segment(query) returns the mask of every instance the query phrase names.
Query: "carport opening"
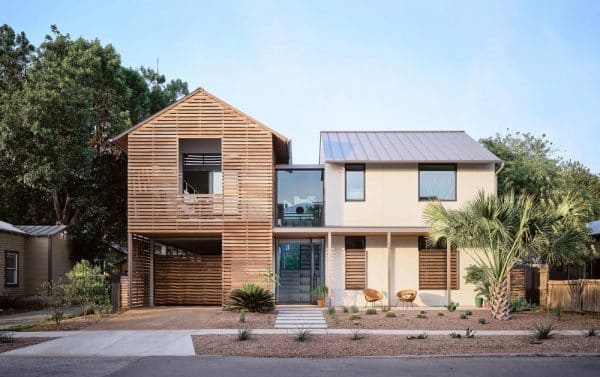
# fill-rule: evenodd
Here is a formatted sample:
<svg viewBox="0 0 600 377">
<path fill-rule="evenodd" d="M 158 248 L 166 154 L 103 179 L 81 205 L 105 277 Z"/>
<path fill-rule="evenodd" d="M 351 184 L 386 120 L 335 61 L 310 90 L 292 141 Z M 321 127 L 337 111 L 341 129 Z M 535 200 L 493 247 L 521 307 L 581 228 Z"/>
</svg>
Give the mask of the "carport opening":
<svg viewBox="0 0 600 377">
<path fill-rule="evenodd" d="M 191 238 L 171 238 L 154 240 L 154 263 L 153 268 L 154 292 L 154 304 L 158 306 L 163 305 L 222 305 L 222 240 L 218 238 Z"/>
</svg>

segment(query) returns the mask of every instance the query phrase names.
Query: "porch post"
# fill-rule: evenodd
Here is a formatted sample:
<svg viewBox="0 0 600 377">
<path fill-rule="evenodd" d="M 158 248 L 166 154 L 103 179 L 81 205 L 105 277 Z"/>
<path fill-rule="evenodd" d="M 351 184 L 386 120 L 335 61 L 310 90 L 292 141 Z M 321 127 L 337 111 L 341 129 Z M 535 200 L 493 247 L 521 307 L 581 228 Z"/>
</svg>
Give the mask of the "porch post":
<svg viewBox="0 0 600 377">
<path fill-rule="evenodd" d="M 332 294 L 332 272 L 333 266 L 332 243 L 332 237 L 331 232 L 327 232 L 327 262 L 326 271 L 327 271 L 326 278 L 326 284 L 328 287 L 329 305 L 332 306 L 333 295 Z"/>
<path fill-rule="evenodd" d="M 133 290 L 132 287 L 134 283 L 133 274 L 134 274 L 133 269 L 133 244 L 132 233 L 128 231 L 128 250 L 127 248 L 128 256 L 128 309 L 132 309 L 132 294 Z"/>
<path fill-rule="evenodd" d="M 391 238 L 391 232 L 387 232 L 387 261 L 388 267 L 387 271 L 388 295 L 388 306 L 391 307 L 393 300 L 393 287 L 394 265 L 394 259 L 392 255 Z"/>
<path fill-rule="evenodd" d="M 149 290 L 149 303 L 150 307 L 154 307 L 154 242 L 151 238 L 149 242 L 150 248 L 150 263 Z"/>
<path fill-rule="evenodd" d="M 451 244 L 448 240 L 447 243 L 447 252 L 446 259 L 447 257 L 446 266 L 447 277 L 446 275 L 447 283 L 447 304 L 450 305 L 451 301 L 451 279 L 452 275 L 451 268 Z"/>
</svg>

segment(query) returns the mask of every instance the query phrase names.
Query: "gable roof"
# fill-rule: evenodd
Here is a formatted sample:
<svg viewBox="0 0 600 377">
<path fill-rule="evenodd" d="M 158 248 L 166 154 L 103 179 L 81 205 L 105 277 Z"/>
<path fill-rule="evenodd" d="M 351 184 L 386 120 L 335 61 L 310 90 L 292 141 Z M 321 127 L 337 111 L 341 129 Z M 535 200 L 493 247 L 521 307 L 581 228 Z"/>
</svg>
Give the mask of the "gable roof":
<svg viewBox="0 0 600 377">
<path fill-rule="evenodd" d="M 274 138 L 278 140 L 280 144 L 285 146 L 286 148 L 290 141 L 287 137 L 275 131 L 224 101 L 210 93 L 201 87 L 198 87 L 197 89 L 168 106 L 154 114 L 132 127 L 113 138 L 109 140 L 114 143 L 127 152 L 127 138 L 128 134 L 134 131 L 181 104 L 198 94 L 203 94 L 221 105 L 230 109 L 246 119 L 249 123 L 253 123 L 266 130 L 272 134 Z"/>
<path fill-rule="evenodd" d="M 502 161 L 463 131 L 322 131 L 320 146 L 320 163 L 329 162 L 379 162 L 446 163 L 454 162 L 471 163 L 498 163 Z"/>
<path fill-rule="evenodd" d="M 25 235 L 26 233 L 13 225 L 9 223 L 2 221 L 0 221 L 0 232 L 5 232 L 19 234 Z"/>
</svg>

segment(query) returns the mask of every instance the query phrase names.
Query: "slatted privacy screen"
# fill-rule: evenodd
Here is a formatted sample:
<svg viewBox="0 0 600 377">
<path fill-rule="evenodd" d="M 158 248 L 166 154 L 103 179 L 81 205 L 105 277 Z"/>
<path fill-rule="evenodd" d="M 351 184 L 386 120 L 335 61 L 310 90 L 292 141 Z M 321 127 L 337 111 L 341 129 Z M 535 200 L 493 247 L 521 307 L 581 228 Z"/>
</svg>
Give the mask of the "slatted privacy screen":
<svg viewBox="0 0 600 377">
<path fill-rule="evenodd" d="M 419 249 L 419 289 L 447 289 L 447 249 Z M 451 251 L 451 289 L 459 289 L 458 284 L 458 251 Z"/>
<path fill-rule="evenodd" d="M 345 252 L 345 289 L 352 290 L 360 290 L 366 288 L 367 262 L 366 258 L 367 256 L 367 251 L 363 249 L 347 249 Z"/>
</svg>

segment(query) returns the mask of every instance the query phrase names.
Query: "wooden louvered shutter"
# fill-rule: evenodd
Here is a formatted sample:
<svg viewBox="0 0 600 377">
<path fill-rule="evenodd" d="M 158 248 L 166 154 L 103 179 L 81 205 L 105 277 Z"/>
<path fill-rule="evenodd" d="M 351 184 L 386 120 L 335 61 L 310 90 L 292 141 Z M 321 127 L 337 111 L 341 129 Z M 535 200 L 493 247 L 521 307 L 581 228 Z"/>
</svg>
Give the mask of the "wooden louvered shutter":
<svg viewBox="0 0 600 377">
<path fill-rule="evenodd" d="M 420 239 L 419 242 L 419 289 L 446 289 L 447 285 L 446 262 L 447 250 L 436 245 L 431 248 L 427 248 L 424 241 Z M 451 289 L 459 289 L 458 285 L 458 251 L 454 250 L 451 253 Z"/>
<path fill-rule="evenodd" d="M 366 288 L 366 260 L 367 252 L 363 249 L 347 249 L 345 252 L 345 289 L 352 290 L 361 290 Z"/>
</svg>

